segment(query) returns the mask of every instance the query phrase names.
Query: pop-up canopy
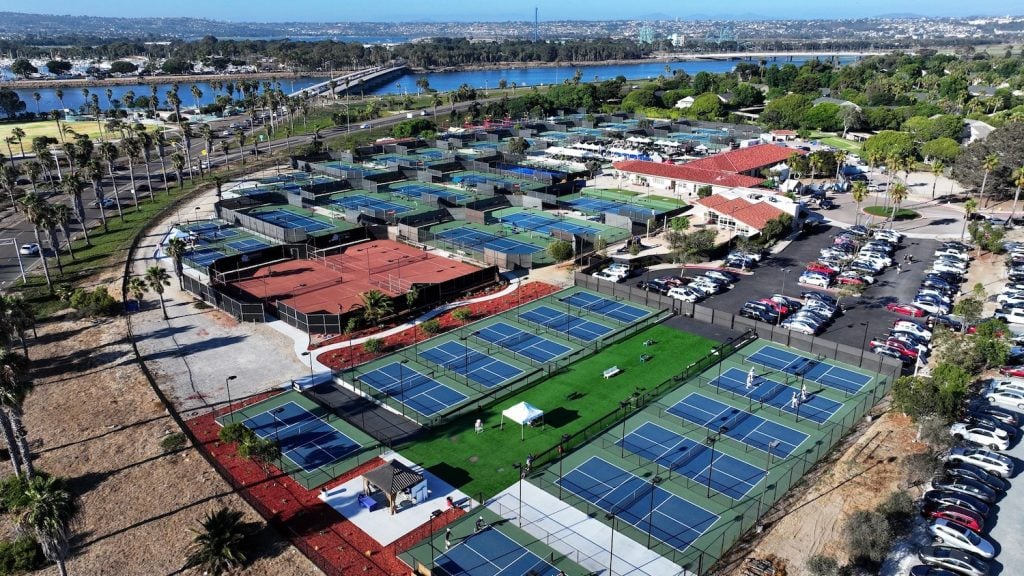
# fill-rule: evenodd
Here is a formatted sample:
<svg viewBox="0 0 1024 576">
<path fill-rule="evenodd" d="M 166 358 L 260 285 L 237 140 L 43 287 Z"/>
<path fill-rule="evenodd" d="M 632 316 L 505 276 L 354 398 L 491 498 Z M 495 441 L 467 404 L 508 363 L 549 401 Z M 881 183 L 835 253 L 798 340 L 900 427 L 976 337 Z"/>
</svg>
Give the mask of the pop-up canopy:
<svg viewBox="0 0 1024 576">
<path fill-rule="evenodd" d="M 544 412 L 524 401 L 503 410 L 501 427 L 503 428 L 504 419 L 507 418 L 521 425 L 521 439 L 523 439 L 525 426 L 543 418 Z"/>
</svg>

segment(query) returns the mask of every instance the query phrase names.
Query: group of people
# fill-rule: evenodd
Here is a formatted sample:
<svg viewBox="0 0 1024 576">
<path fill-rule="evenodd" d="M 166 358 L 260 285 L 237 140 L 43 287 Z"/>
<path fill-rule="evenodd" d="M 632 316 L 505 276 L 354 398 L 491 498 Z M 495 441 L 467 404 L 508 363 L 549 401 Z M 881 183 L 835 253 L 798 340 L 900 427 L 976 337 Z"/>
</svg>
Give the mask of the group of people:
<svg viewBox="0 0 1024 576">
<path fill-rule="evenodd" d="M 791 399 L 789 404 L 791 408 L 795 409 L 799 407 L 800 403 L 804 402 L 808 400 L 809 395 L 806 383 L 803 383 L 799 392 L 793 391 Z M 751 368 L 748 373 L 746 381 L 745 389 L 750 390 L 757 384 L 757 377 L 754 368 Z"/>
</svg>

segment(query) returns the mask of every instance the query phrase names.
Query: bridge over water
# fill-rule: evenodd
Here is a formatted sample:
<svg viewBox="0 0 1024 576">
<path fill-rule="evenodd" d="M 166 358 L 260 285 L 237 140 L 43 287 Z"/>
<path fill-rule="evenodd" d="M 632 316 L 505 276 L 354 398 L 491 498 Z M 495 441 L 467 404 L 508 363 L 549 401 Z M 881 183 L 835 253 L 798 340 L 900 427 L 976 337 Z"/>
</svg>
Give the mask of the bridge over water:
<svg viewBox="0 0 1024 576">
<path fill-rule="evenodd" d="M 331 94 L 332 81 L 334 86 L 333 91 L 335 95 L 343 95 L 353 91 L 368 90 L 378 86 L 404 74 L 408 71 L 408 66 L 403 65 L 395 66 L 381 66 L 355 71 L 308 87 L 290 94 L 291 97 L 303 97 L 308 96 L 312 97 Z"/>
</svg>

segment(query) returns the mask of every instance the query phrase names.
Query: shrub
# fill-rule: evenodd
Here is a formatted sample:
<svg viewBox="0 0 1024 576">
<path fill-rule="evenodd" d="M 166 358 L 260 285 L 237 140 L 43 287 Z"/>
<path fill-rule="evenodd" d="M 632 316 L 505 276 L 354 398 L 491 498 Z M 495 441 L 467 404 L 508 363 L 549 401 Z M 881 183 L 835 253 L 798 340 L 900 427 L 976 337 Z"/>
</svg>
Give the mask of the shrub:
<svg viewBox="0 0 1024 576">
<path fill-rule="evenodd" d="M 235 422 L 223 426 L 218 433 L 218 437 L 221 442 L 228 443 L 240 443 L 248 436 L 253 433 L 240 422 Z"/>
<path fill-rule="evenodd" d="M 697 188 L 697 194 L 698 198 L 706 198 L 712 195 L 712 187 L 709 185 L 703 185 Z"/>
<path fill-rule="evenodd" d="M 369 338 L 363 343 L 363 347 L 366 352 L 372 353 L 376 353 L 381 351 L 383 347 L 383 344 L 381 340 L 377 338 Z"/>
<path fill-rule="evenodd" d="M 194 307 L 199 310 L 206 310 L 212 308 L 209 304 L 204 301 L 200 300 L 199 300 L 195 302 L 194 303 Z"/>
<path fill-rule="evenodd" d="M 548 254 L 557 262 L 563 262 L 570 259 L 573 254 L 573 247 L 570 242 L 563 240 L 554 240 L 548 245 L 547 250 Z"/>
<path fill-rule="evenodd" d="M 16 574 L 34 571 L 45 566 L 47 562 L 40 546 L 36 540 L 28 536 L 24 536 L 12 541 L 0 541 L 0 574 Z"/>
<path fill-rule="evenodd" d="M 161 440 L 160 444 L 162 451 L 166 453 L 178 451 L 182 449 L 186 446 L 186 438 L 184 434 L 180 433 L 173 433 L 166 436 Z"/>
<path fill-rule="evenodd" d="M 423 322 L 419 325 L 425 334 L 432 335 L 441 332 L 442 328 L 441 324 L 439 320 L 435 318 Z"/>
<path fill-rule="evenodd" d="M 74 290 L 71 294 L 69 303 L 74 308 L 82 315 L 91 317 L 115 315 L 118 312 L 119 302 L 112 297 L 105 287 L 101 286 L 89 291 L 80 288 Z"/>
<path fill-rule="evenodd" d="M 472 311 L 467 307 L 463 307 L 457 309 L 452 312 L 452 318 L 461 323 L 465 323 L 469 321 L 472 317 Z"/>
<path fill-rule="evenodd" d="M 885 516 L 875 511 L 858 511 L 850 516 L 845 523 L 843 529 L 847 551 L 852 559 L 858 563 L 871 563 L 878 564 L 882 562 L 891 547 L 893 540 L 893 533 Z"/>
<path fill-rule="evenodd" d="M 20 477 L 11 475 L 4 478 L 0 483 L 0 512 L 7 512 L 18 509 L 28 504 L 25 494 L 27 483 L 24 477 Z"/>
<path fill-rule="evenodd" d="M 914 501 L 905 491 L 896 491 L 891 493 L 888 499 L 877 507 L 877 511 L 883 515 L 888 523 L 892 534 L 897 536 L 905 533 L 910 529 L 915 507 Z"/>
<path fill-rule="evenodd" d="M 838 561 L 834 557 L 819 554 L 809 558 L 806 563 L 808 571 L 814 576 L 836 576 L 839 569 Z"/>
<path fill-rule="evenodd" d="M 904 458 L 902 464 L 907 486 L 917 486 L 926 483 L 936 475 L 940 473 L 943 467 L 941 462 L 933 453 L 925 452 L 927 453 L 912 454 Z"/>
</svg>

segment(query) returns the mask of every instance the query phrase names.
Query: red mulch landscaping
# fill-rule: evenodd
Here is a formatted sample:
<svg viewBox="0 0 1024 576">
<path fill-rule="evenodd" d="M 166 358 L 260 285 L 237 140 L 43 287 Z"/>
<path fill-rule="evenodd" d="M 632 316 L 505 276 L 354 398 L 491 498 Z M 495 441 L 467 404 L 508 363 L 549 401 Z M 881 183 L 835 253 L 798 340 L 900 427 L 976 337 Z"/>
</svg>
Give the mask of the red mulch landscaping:
<svg viewBox="0 0 1024 576">
<path fill-rule="evenodd" d="M 322 353 L 316 358 L 320 363 L 335 370 L 344 369 L 370 361 L 398 349 L 411 345 L 416 341 L 425 339 L 429 336 L 417 327 L 411 327 L 403 331 L 383 338 L 380 351 L 376 353 L 367 352 L 362 345 L 342 348 Z M 469 304 L 460 308 L 468 308 L 472 314 L 471 321 L 476 320 L 512 309 L 518 305 L 546 296 L 559 290 L 557 286 L 541 282 L 531 282 L 522 285 L 514 292 L 491 300 Z M 452 317 L 453 309 L 435 318 L 442 324 L 440 334 L 464 325 Z M 329 339 L 323 344 L 348 341 L 349 335 Z M 372 331 L 357 334 L 353 334 L 352 339 L 369 335 Z M 480 296 L 475 294 L 469 298 Z"/>
<path fill-rule="evenodd" d="M 272 468 L 270 479 L 258 464 L 238 456 L 235 445 L 221 443 L 218 438 L 220 427 L 215 421 L 215 414 L 211 412 L 191 420 L 187 424 L 200 443 L 199 447 L 213 457 L 219 465 L 221 475 L 276 529 L 328 575 L 347 575 L 357 573 L 371 575 L 402 575 L 410 573 L 410 568 L 396 556 L 425 538 L 429 532 L 429 523 L 425 523 L 390 545 L 382 547 L 369 536 L 318 498 L 319 490 L 308 490 L 278 470 Z M 375 458 L 349 471 L 327 484 L 324 488 L 332 488 L 383 464 L 383 460 Z M 459 507 L 448 510 L 433 523 L 436 532 L 465 513 Z M 266 399 L 273 393 L 258 396 L 235 404 L 236 408 Z"/>
</svg>

